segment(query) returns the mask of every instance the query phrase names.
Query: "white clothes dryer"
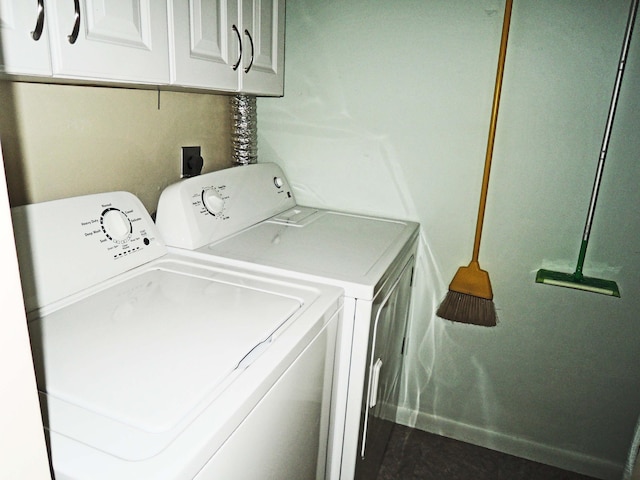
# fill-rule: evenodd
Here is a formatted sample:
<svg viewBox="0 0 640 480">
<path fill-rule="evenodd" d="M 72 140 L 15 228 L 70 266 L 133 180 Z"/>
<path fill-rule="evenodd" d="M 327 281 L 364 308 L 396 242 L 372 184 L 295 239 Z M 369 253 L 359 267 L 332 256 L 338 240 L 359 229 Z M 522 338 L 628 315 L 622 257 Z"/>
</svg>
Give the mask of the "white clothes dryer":
<svg viewBox="0 0 640 480">
<path fill-rule="evenodd" d="M 319 282 L 343 287 L 345 294 L 344 318 L 338 334 L 338 362 L 333 404 L 328 475 L 330 479 L 375 478 L 396 412 L 418 234 L 418 224 L 414 222 L 372 217 L 297 205 L 286 177 L 276 164 L 266 163 L 231 168 L 184 180 L 168 187 L 162 192 L 158 206 L 156 222 L 171 251 L 201 259 L 208 258 L 230 265 L 286 275 L 296 279 Z"/>
<path fill-rule="evenodd" d="M 299 282 L 170 254 L 146 210 L 136 197 L 123 191 L 66 199 L 14 208 L 12 212 L 42 411 L 55 480 L 165 480 L 324 478 L 325 473 L 336 331 L 342 308 L 341 288 Z"/>
</svg>

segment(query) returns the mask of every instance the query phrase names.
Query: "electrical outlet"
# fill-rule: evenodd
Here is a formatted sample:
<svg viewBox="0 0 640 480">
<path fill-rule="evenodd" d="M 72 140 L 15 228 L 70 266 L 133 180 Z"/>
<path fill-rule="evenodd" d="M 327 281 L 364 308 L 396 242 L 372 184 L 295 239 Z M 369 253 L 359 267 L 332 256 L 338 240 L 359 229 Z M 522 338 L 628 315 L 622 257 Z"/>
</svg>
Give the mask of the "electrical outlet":
<svg viewBox="0 0 640 480">
<path fill-rule="evenodd" d="M 201 155 L 201 146 L 190 146 L 186 147 L 182 146 L 181 175 L 182 178 L 200 175 L 203 167 L 203 159 Z"/>
</svg>

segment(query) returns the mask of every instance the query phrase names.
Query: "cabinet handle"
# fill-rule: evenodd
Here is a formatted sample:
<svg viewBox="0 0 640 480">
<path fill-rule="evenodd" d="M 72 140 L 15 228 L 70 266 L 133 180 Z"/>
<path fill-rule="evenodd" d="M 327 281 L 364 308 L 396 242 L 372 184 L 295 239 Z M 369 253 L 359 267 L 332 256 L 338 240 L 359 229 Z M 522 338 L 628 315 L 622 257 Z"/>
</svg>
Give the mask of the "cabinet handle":
<svg viewBox="0 0 640 480">
<path fill-rule="evenodd" d="M 232 67 L 234 71 L 237 70 L 241 62 L 243 53 L 242 42 L 241 36 L 235 24 L 231 27 L 236 34 L 238 40 L 239 50 L 239 55 L 236 63 Z"/>
<path fill-rule="evenodd" d="M 68 40 L 70 44 L 74 44 L 76 41 L 79 33 L 80 25 L 80 4 L 79 0 L 74 0 L 74 11 L 75 9 L 74 18 L 74 24 L 73 29 L 70 36 L 68 36 Z"/>
<path fill-rule="evenodd" d="M 249 64 L 244 70 L 245 74 L 246 72 L 247 74 L 252 67 L 254 59 L 254 45 L 253 40 L 248 30 L 246 28 L 244 31 L 245 35 L 247 35 L 249 39 L 251 47 L 251 59 Z"/>
<path fill-rule="evenodd" d="M 37 41 L 40 39 L 43 32 L 44 24 L 44 18 L 45 14 L 44 9 L 44 0 L 38 0 L 38 4 L 37 9 L 38 14 L 35 28 L 33 32 L 31 32 L 33 40 Z"/>
</svg>

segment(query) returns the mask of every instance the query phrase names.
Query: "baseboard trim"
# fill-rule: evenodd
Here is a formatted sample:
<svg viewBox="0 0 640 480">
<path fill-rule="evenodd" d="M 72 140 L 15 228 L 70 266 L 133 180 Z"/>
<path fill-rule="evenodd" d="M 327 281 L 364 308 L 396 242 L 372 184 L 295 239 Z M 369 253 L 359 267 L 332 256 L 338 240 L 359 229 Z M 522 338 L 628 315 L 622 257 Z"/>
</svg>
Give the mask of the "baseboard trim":
<svg viewBox="0 0 640 480">
<path fill-rule="evenodd" d="M 619 480 L 622 476 L 624 465 L 615 463 L 607 460 L 553 447 L 528 440 L 512 436 L 429 414 L 415 411 L 405 408 L 399 408 L 396 419 L 397 423 L 495 450 L 512 455 L 598 478 L 605 480 Z"/>
</svg>

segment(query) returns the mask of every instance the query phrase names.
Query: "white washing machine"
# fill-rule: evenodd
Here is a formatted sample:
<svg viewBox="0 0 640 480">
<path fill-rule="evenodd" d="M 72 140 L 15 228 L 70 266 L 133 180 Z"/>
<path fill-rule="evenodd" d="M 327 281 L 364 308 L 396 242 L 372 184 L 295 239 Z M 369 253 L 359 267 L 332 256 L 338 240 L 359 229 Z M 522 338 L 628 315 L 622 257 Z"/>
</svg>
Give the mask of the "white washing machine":
<svg viewBox="0 0 640 480">
<path fill-rule="evenodd" d="M 119 191 L 19 207 L 12 210 L 37 380 L 55 480 L 302 479 L 325 478 L 336 330 L 342 309 L 341 288 L 298 282 L 170 254 L 141 202 L 131 194 Z"/>
<path fill-rule="evenodd" d="M 343 287 L 345 294 L 344 318 L 338 334 L 338 366 L 334 391 L 328 475 L 330 479 L 375 478 L 396 412 L 418 232 L 418 223 L 331 211 L 297 205 L 287 179 L 277 164 L 265 163 L 227 169 L 184 180 L 168 187 L 161 195 L 157 211 L 156 223 L 171 250 L 202 259 L 211 258 L 224 263 Z"/>
</svg>

